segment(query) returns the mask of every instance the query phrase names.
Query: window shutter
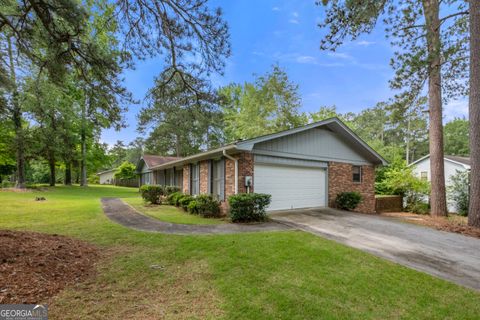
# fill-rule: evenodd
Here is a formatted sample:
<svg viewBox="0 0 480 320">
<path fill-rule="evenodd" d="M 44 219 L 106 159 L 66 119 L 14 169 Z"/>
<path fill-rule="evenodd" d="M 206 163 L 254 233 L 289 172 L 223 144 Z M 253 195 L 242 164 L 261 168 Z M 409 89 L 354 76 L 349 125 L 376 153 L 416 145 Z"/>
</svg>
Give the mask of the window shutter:
<svg viewBox="0 0 480 320">
<path fill-rule="evenodd" d="M 207 179 L 207 194 L 212 194 L 212 160 L 209 160 L 208 162 Z"/>
<path fill-rule="evenodd" d="M 198 163 L 194 166 L 196 166 L 196 178 L 195 176 L 196 180 L 196 194 L 200 194 L 200 164 Z"/>
<path fill-rule="evenodd" d="M 220 176 L 220 192 L 219 199 L 222 201 L 226 200 L 225 199 L 225 161 L 222 157 L 222 159 L 219 163 L 220 168 L 219 169 L 221 175 Z"/>
<path fill-rule="evenodd" d="M 192 178 L 193 180 L 192 171 L 192 164 L 189 164 L 189 177 L 188 190 L 188 194 L 192 195 Z"/>
</svg>

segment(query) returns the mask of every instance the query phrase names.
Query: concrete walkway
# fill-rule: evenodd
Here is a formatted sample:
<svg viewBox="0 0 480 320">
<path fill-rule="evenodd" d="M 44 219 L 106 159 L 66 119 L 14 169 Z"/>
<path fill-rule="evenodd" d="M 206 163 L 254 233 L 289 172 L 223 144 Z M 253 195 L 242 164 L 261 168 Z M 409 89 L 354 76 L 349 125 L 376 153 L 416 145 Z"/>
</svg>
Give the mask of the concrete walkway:
<svg viewBox="0 0 480 320">
<path fill-rule="evenodd" d="M 118 198 L 102 198 L 101 200 L 104 212 L 109 219 L 126 227 L 142 231 L 158 232 L 168 234 L 186 235 L 211 234 L 226 234 L 252 232 L 278 231 L 288 230 L 292 228 L 280 223 L 272 222 L 249 224 L 232 224 L 210 225 L 196 225 L 178 224 L 161 221 L 141 214 Z"/>
<path fill-rule="evenodd" d="M 297 210 L 271 213 L 270 218 L 288 225 L 362 250 L 398 263 L 465 286 L 480 290 L 480 239 L 465 236 L 458 234 L 435 230 L 430 228 L 402 222 L 391 218 L 347 212 L 326 208 L 321 209 Z"/>
</svg>

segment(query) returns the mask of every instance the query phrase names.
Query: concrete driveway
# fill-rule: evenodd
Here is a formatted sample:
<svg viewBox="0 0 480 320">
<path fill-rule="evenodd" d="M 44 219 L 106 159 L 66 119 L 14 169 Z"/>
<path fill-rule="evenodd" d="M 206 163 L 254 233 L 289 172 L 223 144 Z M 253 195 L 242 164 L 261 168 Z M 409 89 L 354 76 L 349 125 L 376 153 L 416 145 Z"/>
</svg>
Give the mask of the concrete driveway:
<svg viewBox="0 0 480 320">
<path fill-rule="evenodd" d="M 297 228 L 362 250 L 398 263 L 465 286 L 480 290 L 480 239 L 473 238 L 398 221 L 392 218 L 346 212 L 327 208 L 320 209 L 296 210 L 270 213 L 270 217 L 274 220 Z"/>
</svg>

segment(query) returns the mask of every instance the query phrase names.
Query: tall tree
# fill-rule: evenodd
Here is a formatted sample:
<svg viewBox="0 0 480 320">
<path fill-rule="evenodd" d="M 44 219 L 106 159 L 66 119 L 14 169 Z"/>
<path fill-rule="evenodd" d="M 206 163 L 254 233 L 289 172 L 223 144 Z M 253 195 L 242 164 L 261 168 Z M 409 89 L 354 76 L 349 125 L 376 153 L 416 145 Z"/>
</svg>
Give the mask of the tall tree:
<svg viewBox="0 0 480 320">
<path fill-rule="evenodd" d="M 466 52 L 465 37 L 462 37 L 462 15 L 466 14 L 463 9 L 464 4 L 460 2 L 457 6 L 457 11 L 451 14 L 451 9 L 440 19 L 440 0 L 424 0 L 420 1 L 408 0 L 395 0 L 378 1 L 374 0 L 358 1 L 323 0 L 317 2 L 327 6 L 326 17 L 320 26 L 328 29 L 328 33 L 322 41 L 321 48 L 334 50 L 343 43 L 346 38 L 355 39 L 361 34 L 371 32 L 377 24 L 378 19 L 382 16 L 386 27 L 386 33 L 391 39 L 393 45 L 398 48 L 391 63 L 396 72 L 391 84 L 393 88 L 405 90 L 417 97 L 424 88 L 424 83 L 428 82 L 428 95 L 430 126 L 430 157 L 432 172 L 431 205 L 433 215 L 446 215 L 446 200 L 443 158 L 442 107 L 442 88 L 446 90 L 444 98 L 450 98 L 465 93 L 465 81 L 461 81 L 466 72 L 465 56 Z M 447 6 L 457 2 L 453 0 L 443 1 Z"/>
<path fill-rule="evenodd" d="M 301 105 L 301 101 L 298 90 L 298 86 L 290 81 L 286 72 L 275 64 L 270 71 L 264 75 L 257 77 L 254 83 L 236 84 L 231 84 L 220 89 L 222 109 L 224 114 L 225 132 L 226 140 L 231 141 L 250 138 L 252 137 L 288 129 L 306 124 L 308 120 L 307 116 L 299 111 Z"/>
<path fill-rule="evenodd" d="M 470 199 L 468 217 L 468 224 L 472 226 L 480 227 L 480 2 L 475 0 L 470 0 L 469 4 L 470 18 L 469 16 L 470 38 L 470 85 L 469 108 L 470 134 L 470 146 L 471 170 L 471 174 Z"/>
<path fill-rule="evenodd" d="M 218 146 L 221 141 L 219 125 L 221 117 L 217 104 L 218 100 L 217 95 L 211 88 L 210 84 L 206 81 L 188 74 L 181 74 L 167 69 L 156 79 L 154 88 L 150 90 L 148 98 L 148 106 L 142 109 L 139 118 L 139 132 L 149 133 L 146 143 L 146 148 L 149 152 L 167 155 L 185 156 L 193 154 L 205 149 Z M 172 80 L 165 81 L 173 76 Z M 185 81 L 190 84 L 185 86 Z"/>
</svg>

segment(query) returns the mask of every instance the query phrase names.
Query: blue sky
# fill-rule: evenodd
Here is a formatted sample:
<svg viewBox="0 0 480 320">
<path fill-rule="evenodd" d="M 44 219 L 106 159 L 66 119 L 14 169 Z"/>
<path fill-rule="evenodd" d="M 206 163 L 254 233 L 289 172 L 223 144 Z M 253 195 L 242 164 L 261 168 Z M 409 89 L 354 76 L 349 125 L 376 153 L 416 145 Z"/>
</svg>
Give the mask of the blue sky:
<svg viewBox="0 0 480 320">
<path fill-rule="evenodd" d="M 319 44 L 323 32 L 317 25 L 323 15 L 322 8 L 314 5 L 314 1 L 243 0 L 237 1 L 214 0 L 209 3 L 213 6 L 220 6 L 224 11 L 224 17 L 229 24 L 232 49 L 232 56 L 227 59 L 224 76 L 214 75 L 210 78 L 214 86 L 221 86 L 233 82 L 253 81 L 253 74 L 262 74 L 269 70 L 273 64 L 277 63 L 286 70 L 291 80 L 299 85 L 303 105 L 302 110 L 308 112 L 314 112 L 322 106 L 336 105 L 340 112 L 356 112 L 374 105 L 394 95 L 387 83 L 394 73 L 388 63 L 394 51 L 385 37 L 381 26 L 371 34 L 362 37 L 354 42 L 346 43 L 335 52 L 319 51 Z M 125 74 L 126 86 L 138 100 L 143 99 L 147 91 L 153 84 L 153 79 L 162 69 L 162 57 L 138 63 L 135 70 L 128 70 Z M 106 130 L 102 133 L 102 141 L 112 145 L 117 139 L 128 143 L 139 135 L 136 131 L 137 123 L 136 116 L 142 104 L 131 106 L 125 117 L 129 127 L 120 131 Z M 444 111 L 446 120 L 467 114 L 467 102 L 463 100 L 447 104 Z"/>
</svg>

